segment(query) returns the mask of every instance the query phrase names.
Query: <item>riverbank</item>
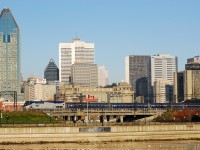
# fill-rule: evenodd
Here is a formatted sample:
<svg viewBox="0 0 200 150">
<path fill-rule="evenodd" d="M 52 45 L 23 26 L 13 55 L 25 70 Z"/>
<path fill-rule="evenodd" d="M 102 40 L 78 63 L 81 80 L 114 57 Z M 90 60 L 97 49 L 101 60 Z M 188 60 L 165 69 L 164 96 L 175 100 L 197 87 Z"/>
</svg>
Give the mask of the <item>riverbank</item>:
<svg viewBox="0 0 200 150">
<path fill-rule="evenodd" d="M 116 142 L 139 141 L 157 141 L 180 140 L 200 140 L 200 124 L 192 124 L 174 125 L 170 124 L 168 125 L 161 125 L 129 126 L 122 126 L 100 127 L 40 127 L 18 128 L 0 128 L 0 144 L 18 144 L 25 143 L 29 144 L 36 143 L 81 143 L 104 142 Z"/>
<path fill-rule="evenodd" d="M 14 144 L 4 145 L 0 145 L 0 149 L 5 150 L 28 150 L 26 149 L 33 150 L 81 150 L 130 150 L 134 149 L 141 150 L 157 150 L 161 149 L 166 150 L 174 149 L 179 150 L 184 150 L 188 149 L 192 150 L 196 150 L 200 149 L 199 141 L 191 140 L 193 141 L 187 140 L 182 141 L 178 140 L 180 141 L 157 141 L 133 142 L 114 142 L 94 143 L 55 143 L 35 144 Z"/>
<path fill-rule="evenodd" d="M 16 135 L 12 135 L 0 136 L 0 143 L 3 144 L 32 144 L 53 143 L 83 143 L 110 142 L 119 142 L 148 141 L 164 141 L 185 140 L 200 140 L 200 132 L 190 131 L 186 131 L 172 132 L 174 131 L 169 132 L 165 131 L 167 132 L 147 132 L 117 133 L 84 133 L 78 134 L 80 133 L 72 134 L 36 134 L 29 136 L 31 135 L 24 134 Z"/>
</svg>

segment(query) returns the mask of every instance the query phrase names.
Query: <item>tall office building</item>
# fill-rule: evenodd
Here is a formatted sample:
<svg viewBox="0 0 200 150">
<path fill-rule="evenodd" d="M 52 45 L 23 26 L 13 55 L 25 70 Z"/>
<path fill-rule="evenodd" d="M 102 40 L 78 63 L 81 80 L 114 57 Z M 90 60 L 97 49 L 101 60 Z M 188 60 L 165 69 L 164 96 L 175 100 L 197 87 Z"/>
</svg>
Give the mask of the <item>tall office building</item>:
<svg viewBox="0 0 200 150">
<path fill-rule="evenodd" d="M 152 78 L 151 83 L 153 87 L 155 81 L 158 79 L 167 80 L 172 82 L 173 84 L 173 73 L 176 72 L 177 72 L 177 57 L 175 56 L 164 54 L 157 54 L 159 55 L 155 55 L 151 57 L 151 80 Z"/>
<path fill-rule="evenodd" d="M 191 58 L 187 60 L 187 64 L 185 65 L 184 78 L 184 100 L 193 99 L 200 99 L 200 83 L 199 85 L 200 79 L 200 56 L 196 56 L 193 58 Z"/>
<path fill-rule="evenodd" d="M 73 83 L 78 84 L 89 87 L 97 87 L 98 85 L 98 68 L 96 64 L 90 64 L 83 62 L 75 62 L 72 66 L 71 79 Z"/>
<path fill-rule="evenodd" d="M 98 69 L 98 86 L 104 87 L 105 86 L 109 84 L 109 80 L 108 82 L 109 79 L 108 74 L 108 70 L 104 67 L 106 66 L 99 66 Z"/>
<path fill-rule="evenodd" d="M 74 63 L 76 61 L 83 61 L 90 64 L 94 64 L 94 43 L 87 43 L 77 38 L 76 38 L 70 43 L 59 43 L 59 80 L 61 82 L 69 82 L 69 78 L 71 74 L 71 67 Z"/>
<path fill-rule="evenodd" d="M 11 12 L 8 8 L 4 8 L 1 13 L 0 16 L 0 91 L 13 91 L 17 92 L 17 96 L 18 100 L 21 100 L 22 98 L 20 83 L 21 77 L 21 63 L 20 40 L 20 31 L 18 26 Z M 5 98 L 9 100 L 13 100 L 13 96 L 11 96 L 12 94 L 10 95 L 6 95 L 6 97 Z"/>
<path fill-rule="evenodd" d="M 174 84 L 173 82 L 174 86 L 173 89 L 174 89 L 173 93 L 174 97 L 174 101 L 175 103 L 180 102 L 182 102 L 184 99 L 184 71 L 180 71 L 182 72 L 175 72 L 174 75 Z"/>
<path fill-rule="evenodd" d="M 156 80 L 154 83 L 154 91 L 155 101 L 153 102 L 158 103 L 162 103 L 171 102 L 173 98 L 173 83 L 171 81 L 159 79 L 160 80 Z"/>
<path fill-rule="evenodd" d="M 200 70 L 185 70 L 184 73 L 184 100 L 193 99 L 200 99 L 200 83 L 199 85 L 200 81 Z"/>
<path fill-rule="evenodd" d="M 175 102 L 181 102 L 185 100 L 194 99 L 200 99 L 200 83 L 199 85 L 200 79 L 200 56 L 194 56 L 196 57 L 187 59 L 187 64 L 185 64 L 185 70 L 181 72 L 174 73 L 174 94 Z"/>
<path fill-rule="evenodd" d="M 45 69 L 44 72 L 44 78 L 45 78 L 47 82 L 52 81 L 58 81 L 59 79 L 59 70 L 53 59 L 52 58 L 49 62 L 49 63 Z"/>
<path fill-rule="evenodd" d="M 163 102 L 172 101 L 172 97 L 171 99 L 168 99 L 167 95 L 169 95 L 170 94 L 166 92 L 168 91 L 166 90 L 168 86 L 173 86 L 173 76 L 174 72 L 177 72 L 177 57 L 175 56 L 170 55 L 166 54 L 159 54 L 151 57 L 151 85 L 154 86 L 154 93 L 155 101 L 158 102 L 157 98 L 162 96 L 162 98 L 161 102 Z M 164 100 L 163 95 L 165 95 L 166 97 Z M 158 87 L 162 87 L 165 86 L 164 88 L 160 88 Z M 171 93 L 171 90 L 167 90 L 170 91 Z M 162 95 L 158 95 L 161 94 L 162 92 Z M 161 85 L 163 86 L 160 86 Z"/>
<path fill-rule="evenodd" d="M 185 64 L 185 70 L 200 70 L 200 63 L 196 62 L 189 62 L 191 63 Z"/>
<path fill-rule="evenodd" d="M 125 81 L 131 85 L 136 95 L 135 95 L 136 97 L 141 96 L 139 97 L 143 96 L 145 102 L 149 102 L 149 96 L 151 92 L 150 83 L 151 69 L 150 71 L 151 66 L 150 63 L 151 65 L 150 59 L 151 61 L 151 57 L 147 55 L 130 55 L 125 58 Z"/>
</svg>

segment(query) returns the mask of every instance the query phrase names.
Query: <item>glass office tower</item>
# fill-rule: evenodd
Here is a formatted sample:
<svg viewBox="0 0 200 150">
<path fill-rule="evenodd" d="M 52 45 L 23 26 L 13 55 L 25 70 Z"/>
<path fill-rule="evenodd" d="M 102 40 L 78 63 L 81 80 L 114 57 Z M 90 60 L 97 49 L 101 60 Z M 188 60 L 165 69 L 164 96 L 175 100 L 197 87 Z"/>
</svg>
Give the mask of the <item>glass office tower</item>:
<svg viewBox="0 0 200 150">
<path fill-rule="evenodd" d="M 52 58 L 49 62 L 49 63 L 44 71 L 44 78 L 45 78 L 47 82 L 52 81 L 58 81 L 59 79 L 59 70 L 55 63 L 53 59 Z"/>
<path fill-rule="evenodd" d="M 152 100 L 150 99 L 152 91 L 151 89 L 150 82 L 151 84 L 150 78 L 151 80 L 151 64 L 150 59 L 152 58 L 148 55 L 130 55 L 126 57 L 125 58 L 125 72 L 126 82 L 130 84 L 131 85 L 133 90 L 135 93 L 135 97 L 142 97 L 144 98 L 144 102 L 147 103 L 151 102 Z"/>
<path fill-rule="evenodd" d="M 21 81 L 21 73 L 20 54 L 20 45 L 19 32 L 19 28 L 11 12 L 8 8 L 4 8 L 1 13 L 0 16 L 0 91 L 16 91 L 17 93 L 18 100 L 22 98 L 23 97 L 18 98 L 21 94 L 20 79 Z M 7 95 L 6 99 L 12 100 L 12 96 Z"/>
</svg>

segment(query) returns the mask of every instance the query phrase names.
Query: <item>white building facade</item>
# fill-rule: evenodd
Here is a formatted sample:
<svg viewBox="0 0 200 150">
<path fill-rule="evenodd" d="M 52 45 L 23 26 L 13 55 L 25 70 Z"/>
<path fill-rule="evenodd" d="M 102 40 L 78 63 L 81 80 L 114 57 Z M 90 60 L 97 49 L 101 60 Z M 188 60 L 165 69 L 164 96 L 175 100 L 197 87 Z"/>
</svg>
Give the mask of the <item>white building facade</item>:
<svg viewBox="0 0 200 150">
<path fill-rule="evenodd" d="M 98 86 L 104 87 L 105 86 L 109 84 L 109 79 L 108 70 L 104 67 L 106 66 L 98 66 Z"/>
<path fill-rule="evenodd" d="M 172 98 L 173 94 L 171 90 L 169 89 L 172 89 L 173 85 L 172 87 L 173 83 L 171 81 L 159 79 L 155 81 L 154 84 L 154 89 L 155 103 L 165 103 L 170 101 L 170 98 Z"/>
<path fill-rule="evenodd" d="M 173 73 L 176 72 L 177 72 L 177 61 L 178 61 L 176 56 L 169 55 L 167 54 L 159 54 L 157 55 L 151 56 L 151 85 L 153 86 L 155 81 L 158 79 L 167 80 L 172 82 L 173 84 Z"/>
<path fill-rule="evenodd" d="M 54 84 L 46 84 L 46 79 L 39 79 L 34 77 L 30 77 L 32 78 L 29 78 L 27 84 L 25 86 L 25 90 L 24 92 L 25 96 L 25 100 L 54 100 L 54 96 L 56 93 L 56 85 Z"/>
<path fill-rule="evenodd" d="M 76 61 L 83 61 L 90 64 L 94 64 L 94 43 L 87 43 L 77 38 L 76 38 L 70 43 L 59 43 L 59 81 L 62 82 L 69 82 L 69 78 L 71 74 L 71 67 L 74 63 Z"/>
<path fill-rule="evenodd" d="M 151 56 L 151 86 L 153 86 L 154 92 L 155 101 L 158 102 L 164 103 L 165 102 L 170 101 L 172 100 L 165 96 L 169 95 L 169 93 L 166 93 L 166 86 L 170 85 L 171 87 L 173 84 L 173 77 L 174 72 L 177 72 L 177 57 L 175 56 L 170 55 L 166 54 L 156 54 L 158 55 Z"/>
</svg>

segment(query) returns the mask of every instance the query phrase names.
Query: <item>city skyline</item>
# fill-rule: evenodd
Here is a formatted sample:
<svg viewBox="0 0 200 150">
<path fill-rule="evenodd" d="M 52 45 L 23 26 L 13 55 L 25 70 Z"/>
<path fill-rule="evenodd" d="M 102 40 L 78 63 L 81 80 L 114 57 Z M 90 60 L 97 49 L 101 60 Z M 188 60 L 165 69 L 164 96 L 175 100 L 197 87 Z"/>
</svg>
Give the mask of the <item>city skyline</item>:
<svg viewBox="0 0 200 150">
<path fill-rule="evenodd" d="M 195 1 L 191 2 L 185 1 L 172 1 L 160 2 L 156 0 L 150 2 L 146 1 L 134 1 L 128 0 L 124 2 L 103 1 L 99 2 L 84 1 L 68 2 L 63 0 L 50 2 L 46 0 L 42 1 L 37 0 L 33 1 L 28 1 L 22 0 L 17 2 L 13 0 L 7 1 L 0 1 L 1 10 L 5 7 L 9 8 L 16 19 L 20 28 L 21 37 L 22 69 L 22 73 L 25 80 L 32 75 L 43 77 L 44 70 L 49 59 L 53 58 L 58 66 L 58 45 L 62 42 L 70 42 L 76 35 L 85 42 L 91 42 L 95 44 L 95 63 L 99 65 L 104 65 L 107 69 L 109 73 L 109 83 L 118 82 L 125 79 L 125 75 L 124 60 L 127 55 L 144 55 L 167 54 L 178 56 L 179 71 L 183 70 L 188 58 L 199 55 L 200 44 L 198 41 L 200 33 L 198 15 L 200 10 L 198 8 L 200 1 Z"/>
</svg>

